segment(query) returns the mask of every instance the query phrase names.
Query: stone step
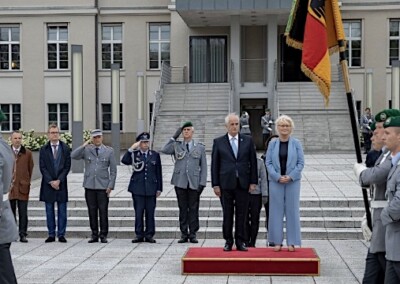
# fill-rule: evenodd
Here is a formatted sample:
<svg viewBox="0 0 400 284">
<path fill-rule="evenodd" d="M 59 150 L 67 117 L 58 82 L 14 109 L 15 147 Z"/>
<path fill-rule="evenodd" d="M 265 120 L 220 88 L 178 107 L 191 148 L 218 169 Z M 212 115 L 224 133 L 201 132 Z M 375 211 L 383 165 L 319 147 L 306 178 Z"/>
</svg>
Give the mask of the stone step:
<svg viewBox="0 0 400 284">
<path fill-rule="evenodd" d="M 301 227 L 302 240 L 310 239 L 363 239 L 361 229 L 357 228 L 307 228 Z M 112 238 L 129 239 L 135 237 L 133 225 L 130 227 L 110 227 L 108 237 Z M 158 227 L 156 230 L 155 239 L 179 239 L 181 235 L 180 232 L 179 227 Z M 207 228 L 203 227 L 198 231 L 197 236 L 200 239 L 222 239 L 222 228 Z M 81 227 L 67 226 L 67 230 L 66 237 L 81 238 L 89 238 L 91 234 L 89 227 Z M 47 227 L 33 227 L 28 229 L 28 238 L 32 237 L 35 238 L 47 238 Z M 260 226 L 259 233 L 259 240 L 265 239 L 266 233 L 266 228 Z"/>
</svg>

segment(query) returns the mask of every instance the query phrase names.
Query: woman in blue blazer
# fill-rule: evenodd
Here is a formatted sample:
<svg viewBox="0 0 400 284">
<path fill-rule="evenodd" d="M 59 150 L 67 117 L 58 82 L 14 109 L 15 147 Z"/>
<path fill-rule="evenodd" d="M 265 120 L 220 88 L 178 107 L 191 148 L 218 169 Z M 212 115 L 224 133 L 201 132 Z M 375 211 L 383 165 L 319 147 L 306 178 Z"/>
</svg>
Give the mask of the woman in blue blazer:
<svg viewBox="0 0 400 284">
<path fill-rule="evenodd" d="M 269 216 L 269 228 L 268 235 L 269 241 L 275 244 L 274 251 L 281 251 L 283 240 L 283 223 L 284 215 L 286 218 L 286 238 L 289 251 L 294 251 L 296 246 L 301 246 L 300 217 L 300 197 L 301 173 L 304 167 L 304 156 L 302 146 L 299 141 L 291 136 L 294 125 L 293 121 L 289 116 L 283 115 L 276 120 L 276 131 L 280 138 L 270 141 L 266 156 L 266 163 L 269 179 L 269 197 L 270 201 Z"/>
</svg>

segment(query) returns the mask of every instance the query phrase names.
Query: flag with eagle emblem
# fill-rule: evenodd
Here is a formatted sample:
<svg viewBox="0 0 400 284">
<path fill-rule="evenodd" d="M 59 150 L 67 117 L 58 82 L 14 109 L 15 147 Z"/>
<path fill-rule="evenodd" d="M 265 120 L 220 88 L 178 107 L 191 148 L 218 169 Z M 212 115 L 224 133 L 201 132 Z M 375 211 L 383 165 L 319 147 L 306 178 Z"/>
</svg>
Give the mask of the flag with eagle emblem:
<svg viewBox="0 0 400 284">
<path fill-rule="evenodd" d="M 302 58 L 301 69 L 312 81 L 316 83 L 322 94 L 325 101 L 325 105 L 329 105 L 329 99 L 331 83 L 331 73 L 330 54 L 339 51 L 338 41 L 345 41 L 345 36 L 339 6 L 337 0 L 294 0 L 285 33 L 286 37 L 286 43 L 290 46 L 302 50 Z"/>
</svg>

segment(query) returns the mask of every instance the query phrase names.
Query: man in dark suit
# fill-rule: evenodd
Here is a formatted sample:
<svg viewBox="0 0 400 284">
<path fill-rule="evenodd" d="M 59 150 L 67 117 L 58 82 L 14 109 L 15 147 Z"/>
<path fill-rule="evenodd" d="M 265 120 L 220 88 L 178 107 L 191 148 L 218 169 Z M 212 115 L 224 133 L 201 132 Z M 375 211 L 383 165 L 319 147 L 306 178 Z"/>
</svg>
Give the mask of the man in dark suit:
<svg viewBox="0 0 400 284">
<path fill-rule="evenodd" d="M 10 252 L 11 243 L 17 239 L 18 235 L 18 231 L 8 198 L 10 187 L 12 180 L 12 173 L 14 165 L 14 160 L 13 153 L 7 143 L 2 137 L 0 132 L 0 283 L 8 283 L 13 284 L 17 282 Z M 0 109 L 0 123 L 6 119 L 6 117 Z"/>
<path fill-rule="evenodd" d="M 133 173 L 129 184 L 128 191 L 132 193 L 133 203 L 135 211 L 135 230 L 136 238 L 132 240 L 132 243 L 146 242 L 151 243 L 157 243 L 154 239 L 155 229 L 155 216 L 156 198 L 160 196 L 163 188 L 161 159 L 159 153 L 149 150 L 149 146 L 150 134 L 146 132 L 142 132 L 136 139 L 136 143 L 131 146 L 122 158 L 121 162 L 126 165 L 132 165 Z M 145 225 L 144 222 L 144 215 L 145 217 Z"/>
<path fill-rule="evenodd" d="M 42 178 L 40 192 L 40 201 L 45 201 L 47 228 L 48 226 L 48 238 L 44 241 L 47 243 L 55 241 L 56 229 L 54 204 L 57 203 L 58 212 L 57 223 L 57 235 L 59 242 L 67 242 L 65 236 L 67 221 L 67 205 L 68 199 L 67 176 L 70 170 L 71 164 L 70 149 L 65 143 L 59 140 L 60 135 L 58 126 L 54 124 L 51 124 L 48 129 L 48 136 L 49 142 L 40 148 L 39 158 L 40 170 L 42 174 Z"/>
<path fill-rule="evenodd" d="M 239 118 L 236 114 L 232 113 L 225 118 L 225 122 L 228 133 L 214 140 L 212 151 L 212 161 L 211 165 L 212 185 L 214 192 L 217 196 L 222 198 L 223 210 L 223 236 L 226 241 L 223 251 L 231 251 L 234 241 L 232 232 L 233 228 L 233 217 L 235 212 L 235 243 L 238 251 L 247 251 L 246 243 L 247 239 L 246 228 L 246 218 L 248 210 L 249 197 L 248 193 L 254 191 L 258 182 L 257 161 L 255 148 L 251 137 L 239 134 Z"/>
</svg>

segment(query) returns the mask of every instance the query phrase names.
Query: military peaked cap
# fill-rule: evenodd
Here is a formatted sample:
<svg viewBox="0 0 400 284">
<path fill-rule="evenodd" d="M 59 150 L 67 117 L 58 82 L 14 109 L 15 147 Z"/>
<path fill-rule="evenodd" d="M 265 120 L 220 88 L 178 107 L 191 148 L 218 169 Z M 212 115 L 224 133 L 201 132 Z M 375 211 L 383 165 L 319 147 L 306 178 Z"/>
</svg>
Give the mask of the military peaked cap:
<svg viewBox="0 0 400 284">
<path fill-rule="evenodd" d="M 143 132 L 136 137 L 136 142 L 141 141 L 149 141 L 150 139 L 150 134 L 147 132 Z"/>
</svg>

